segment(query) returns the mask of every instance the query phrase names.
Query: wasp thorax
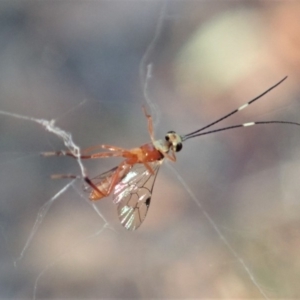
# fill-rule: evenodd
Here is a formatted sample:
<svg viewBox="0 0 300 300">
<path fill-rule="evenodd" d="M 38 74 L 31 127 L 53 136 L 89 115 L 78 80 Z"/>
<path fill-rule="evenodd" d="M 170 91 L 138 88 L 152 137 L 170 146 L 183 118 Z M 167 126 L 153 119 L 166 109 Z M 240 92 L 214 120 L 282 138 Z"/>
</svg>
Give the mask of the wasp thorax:
<svg viewBox="0 0 300 300">
<path fill-rule="evenodd" d="M 165 137 L 166 142 L 167 141 L 174 152 L 179 152 L 182 148 L 182 139 L 180 135 L 179 135 L 174 131 L 169 131 Z"/>
</svg>

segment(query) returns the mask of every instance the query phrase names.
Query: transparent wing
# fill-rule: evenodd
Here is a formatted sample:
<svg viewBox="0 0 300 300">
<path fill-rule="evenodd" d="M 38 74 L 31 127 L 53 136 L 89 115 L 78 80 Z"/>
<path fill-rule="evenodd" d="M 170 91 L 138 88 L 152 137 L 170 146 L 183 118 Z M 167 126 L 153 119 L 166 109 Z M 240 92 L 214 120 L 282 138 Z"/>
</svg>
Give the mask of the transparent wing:
<svg viewBox="0 0 300 300">
<path fill-rule="evenodd" d="M 117 206 L 118 216 L 121 223 L 127 230 L 136 230 L 144 220 L 148 211 L 151 199 L 154 184 L 159 168 L 162 163 L 162 160 L 150 163 L 150 165 L 154 171 L 154 175 L 150 173 L 143 164 L 135 164 L 127 174 L 115 187 L 113 194 L 113 201 Z"/>
</svg>

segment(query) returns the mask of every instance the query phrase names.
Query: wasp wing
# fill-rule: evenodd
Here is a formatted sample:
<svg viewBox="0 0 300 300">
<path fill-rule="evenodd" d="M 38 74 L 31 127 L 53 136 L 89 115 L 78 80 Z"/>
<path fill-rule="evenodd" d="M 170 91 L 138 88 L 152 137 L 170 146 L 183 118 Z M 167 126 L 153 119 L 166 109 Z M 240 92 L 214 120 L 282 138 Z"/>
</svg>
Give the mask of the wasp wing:
<svg viewBox="0 0 300 300">
<path fill-rule="evenodd" d="M 149 163 L 154 172 L 152 175 L 147 168 L 142 164 L 135 164 L 132 168 L 115 187 L 113 194 L 113 201 L 117 206 L 118 216 L 121 223 L 127 230 L 136 230 L 141 225 L 145 218 L 149 208 L 153 188 L 160 165 L 162 164 L 162 160 Z"/>
</svg>

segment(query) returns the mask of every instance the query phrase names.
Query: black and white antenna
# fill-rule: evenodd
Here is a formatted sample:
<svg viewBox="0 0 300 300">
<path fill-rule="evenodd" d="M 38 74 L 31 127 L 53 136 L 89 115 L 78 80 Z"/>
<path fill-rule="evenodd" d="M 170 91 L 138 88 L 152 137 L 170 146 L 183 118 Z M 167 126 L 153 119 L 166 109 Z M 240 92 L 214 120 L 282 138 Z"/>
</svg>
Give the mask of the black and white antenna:
<svg viewBox="0 0 300 300">
<path fill-rule="evenodd" d="M 185 135 L 181 136 L 183 142 L 184 141 L 199 136 L 205 135 L 218 132 L 236 128 L 246 127 L 263 124 L 286 124 L 300 126 L 300 123 L 293 122 L 287 121 L 260 121 L 243 123 L 243 124 L 234 125 L 213 130 L 203 132 L 203 131 L 224 120 L 244 109 L 256 101 L 261 98 L 275 88 L 288 78 L 286 76 L 277 83 L 253 99 L 244 104 L 238 108 L 222 117 L 211 123 L 197 130 Z"/>
</svg>

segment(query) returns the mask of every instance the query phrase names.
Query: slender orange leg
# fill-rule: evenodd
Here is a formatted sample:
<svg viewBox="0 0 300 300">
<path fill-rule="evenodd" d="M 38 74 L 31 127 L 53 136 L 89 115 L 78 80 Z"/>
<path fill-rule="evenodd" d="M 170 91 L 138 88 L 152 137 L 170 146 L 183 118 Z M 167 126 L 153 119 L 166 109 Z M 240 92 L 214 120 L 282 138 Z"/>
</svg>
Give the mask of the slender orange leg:
<svg viewBox="0 0 300 300">
<path fill-rule="evenodd" d="M 75 158 L 87 159 L 91 159 L 93 157 L 90 155 L 83 155 L 77 156 L 72 153 L 73 152 L 67 151 L 55 151 L 53 152 L 42 152 L 41 155 L 46 156 L 69 156 Z"/>
<path fill-rule="evenodd" d="M 81 177 L 71 174 L 55 174 L 51 175 L 51 178 L 54 179 L 61 179 L 65 178 L 74 179 L 79 178 Z"/>
<path fill-rule="evenodd" d="M 109 145 L 105 145 L 101 144 L 102 145 L 97 145 L 87 148 L 86 148 L 82 150 L 81 151 L 82 154 L 87 154 L 94 151 L 98 149 L 107 149 L 111 151 L 128 151 L 128 150 L 118 147 Z M 56 153 L 60 153 L 65 151 L 59 151 L 57 152 L 45 152 L 45 154 L 49 154 L 54 153 L 51 155 L 56 155 Z M 42 154 L 44 154 L 43 152 Z M 61 153 L 60 155 L 62 155 Z"/>
<path fill-rule="evenodd" d="M 46 156 L 70 156 L 76 158 L 78 158 L 72 152 L 68 151 L 53 151 L 51 152 L 42 152 L 41 155 Z M 98 148 L 100 148 L 101 145 L 96 145 L 98 146 L 95 146 L 85 149 L 81 151 L 81 154 L 87 154 L 92 151 Z M 90 158 L 90 156 L 81 155 L 80 158 L 84 159 L 85 158 Z"/>
<path fill-rule="evenodd" d="M 155 141 L 154 139 L 153 124 L 151 115 L 148 114 L 146 110 L 145 106 L 143 106 L 143 111 L 147 119 L 148 123 L 148 131 L 150 135 L 152 142 L 153 144 Z M 172 151 L 172 154 L 164 153 L 163 152 L 164 157 L 166 157 L 170 160 L 174 162 L 176 161 L 176 157 L 174 153 L 174 151 Z M 144 161 L 144 164 L 149 171 L 150 171 L 152 175 L 154 172 L 148 163 L 148 167 Z"/>
<path fill-rule="evenodd" d="M 83 154 L 87 154 L 94 151 L 98 149 L 107 149 L 111 151 L 128 151 L 128 150 L 118 147 L 110 145 L 100 144 L 102 145 L 96 145 L 82 150 L 81 153 Z"/>
<path fill-rule="evenodd" d="M 90 155 L 91 160 L 92 159 L 102 158 L 111 157 L 121 157 L 123 156 L 122 153 L 118 152 L 117 153 L 115 152 L 101 152 L 103 153 L 99 152 L 101 153 L 97 153 Z"/>
<path fill-rule="evenodd" d="M 101 149 L 102 147 L 102 145 L 96 145 L 94 146 L 93 146 L 86 148 L 82 150 L 81 149 L 81 153 L 82 153 L 86 154 L 94 151 L 98 149 Z"/>
<path fill-rule="evenodd" d="M 110 145 L 107 145 L 105 144 L 101 146 L 101 148 L 110 150 L 111 151 L 118 151 L 123 152 L 127 151 L 128 152 L 129 150 L 122 148 Z"/>
<path fill-rule="evenodd" d="M 143 111 L 147 119 L 148 123 L 148 130 L 152 143 L 154 143 L 155 139 L 154 140 L 153 124 L 151 115 L 148 114 L 146 110 L 145 106 L 141 107 L 143 108 Z"/>
<path fill-rule="evenodd" d="M 106 193 L 106 196 L 108 196 L 112 191 L 115 186 L 120 180 L 120 179 L 119 175 L 122 169 L 127 163 L 126 159 L 125 161 L 122 162 L 119 166 L 112 178 L 111 184 L 110 185 Z M 130 166 L 128 163 L 128 167 Z"/>
<path fill-rule="evenodd" d="M 105 158 L 108 157 L 116 157 L 125 155 L 129 153 L 130 153 L 130 151 L 125 149 L 112 146 L 105 145 L 101 145 L 101 147 L 112 151 L 114 152 L 101 152 L 88 155 L 83 155 L 77 156 L 72 153 L 73 152 L 68 151 L 64 151 L 46 152 L 41 153 L 41 155 L 46 156 L 69 156 L 74 158 L 87 159 Z M 87 153 L 96 149 L 99 146 L 94 146 L 96 147 L 91 147 L 87 149 L 83 150 L 82 154 L 83 153 Z M 115 151 L 120 151 L 117 153 L 113 151 Z"/>
<path fill-rule="evenodd" d="M 130 158 L 132 157 L 132 153 L 128 150 L 127 150 L 120 148 L 118 148 L 122 150 L 118 150 L 116 149 L 115 151 L 120 151 L 118 152 L 102 152 L 96 153 L 91 155 L 91 158 L 97 158 L 114 157 L 121 157 Z M 111 150 L 113 151 L 115 150 Z"/>
<path fill-rule="evenodd" d="M 67 151 L 57 151 L 55 152 L 45 152 L 41 153 L 41 155 L 46 156 L 68 156 L 72 157 L 76 159 L 78 158 L 83 159 L 92 159 L 109 157 L 118 156 L 122 156 L 122 153 L 107 152 L 97 153 L 90 155 L 83 155 L 77 156 L 72 153 L 73 152 Z"/>
<path fill-rule="evenodd" d="M 106 196 L 105 194 L 101 192 L 95 184 L 90 180 L 88 176 L 83 177 L 84 181 L 96 191 L 98 195 L 103 196 L 103 197 Z M 51 175 L 51 178 L 54 179 L 61 179 L 65 178 L 74 179 L 80 178 L 80 176 L 78 176 L 70 174 L 54 174 L 56 175 Z"/>
</svg>

